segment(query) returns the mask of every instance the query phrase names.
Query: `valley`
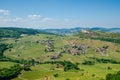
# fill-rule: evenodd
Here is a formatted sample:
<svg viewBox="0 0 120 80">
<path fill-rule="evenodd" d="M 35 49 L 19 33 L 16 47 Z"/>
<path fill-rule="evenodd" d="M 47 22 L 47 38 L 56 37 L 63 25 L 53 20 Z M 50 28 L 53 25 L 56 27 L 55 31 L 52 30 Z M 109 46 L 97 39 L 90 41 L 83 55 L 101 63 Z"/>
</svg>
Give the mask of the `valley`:
<svg viewBox="0 0 120 80">
<path fill-rule="evenodd" d="M 21 34 L 19 34 L 19 37 L 13 36 L 15 37 L 1 37 L 0 39 L 0 43 L 2 46 L 0 46 L 2 51 L 0 57 L 1 55 L 0 62 L 0 69 L 7 68 L 9 68 L 15 65 L 20 65 L 22 68 L 19 74 L 15 77 L 13 77 L 9 80 L 106 80 L 106 75 L 110 73 L 113 74 L 119 71 L 120 71 L 120 43 L 119 45 L 120 38 L 120 34 L 116 33 L 103 32 L 99 31 L 88 31 L 91 33 L 78 32 L 80 33 L 75 33 L 71 35 L 60 35 L 40 32 L 38 31 L 34 33 L 34 29 L 33 31 L 34 34 L 29 34 L 29 30 L 27 33 L 23 34 L 25 32 L 21 32 Z M 3 45 L 1 44 L 5 44 L 7 45 L 3 50 Z M 110 41 L 105 39 L 108 38 L 112 40 Z M 0 76 L 1 80 L 3 78 Z M 102 39 L 100 38 L 104 38 L 104 40 Z M 0 73 L 0 75 L 2 75 L 2 73 Z M 5 79 L 8 80 L 8 79 L 9 78 Z"/>
</svg>

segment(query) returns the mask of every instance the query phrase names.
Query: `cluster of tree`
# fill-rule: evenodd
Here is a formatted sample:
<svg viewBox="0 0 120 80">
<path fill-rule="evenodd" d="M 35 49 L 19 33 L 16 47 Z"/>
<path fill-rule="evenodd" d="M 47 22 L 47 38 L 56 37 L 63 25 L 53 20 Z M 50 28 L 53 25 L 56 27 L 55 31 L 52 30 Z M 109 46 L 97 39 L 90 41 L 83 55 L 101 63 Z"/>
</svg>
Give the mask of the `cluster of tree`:
<svg viewBox="0 0 120 80">
<path fill-rule="evenodd" d="M 31 66 L 22 66 L 18 64 L 14 64 L 16 65 L 9 67 L 11 68 L 6 68 L 0 69 L 0 80 L 10 80 L 20 74 L 21 70 L 23 70 L 27 71 L 31 70 L 30 67 Z"/>
<path fill-rule="evenodd" d="M 59 75 L 57 73 L 52 76 L 57 77 L 59 76 Z"/>
<path fill-rule="evenodd" d="M 9 58 L 8 58 L 4 56 L 0 56 L 0 61 L 9 61 Z"/>
<path fill-rule="evenodd" d="M 23 65 L 23 67 L 27 68 L 28 67 L 29 69 L 30 66 L 34 66 L 35 64 L 39 64 L 39 62 L 34 60 L 35 59 L 24 60 L 26 59 L 18 59 L 20 60 L 10 58 L 5 56 L 0 56 L 0 61 L 5 61 L 17 63 Z"/>
<path fill-rule="evenodd" d="M 12 47 L 11 43 L 10 45 L 6 44 L 2 44 L 1 42 L 0 47 L 0 56 L 3 56 L 3 52 L 7 49 Z"/>
<path fill-rule="evenodd" d="M 64 71 L 67 71 L 72 69 L 77 70 L 79 70 L 78 65 L 79 64 L 74 64 L 69 61 L 65 61 L 61 64 L 64 66 Z"/>
<path fill-rule="evenodd" d="M 5 56 L 0 56 L 0 61 L 5 61 L 17 63 L 25 65 L 34 66 L 34 65 L 39 63 L 40 62 L 33 60 L 35 59 L 25 60 L 23 59 L 17 60 L 10 58 L 9 58 Z"/>
<path fill-rule="evenodd" d="M 120 64 L 120 62 L 112 59 L 107 59 L 101 58 L 89 57 L 89 58 L 94 60 L 100 63 L 109 63 L 116 64 Z"/>
<path fill-rule="evenodd" d="M 8 38 L 17 37 L 21 36 L 19 35 L 21 34 L 16 31 L 11 30 L 7 29 L 0 29 L 0 37 L 2 38 L 3 37 Z"/>
<path fill-rule="evenodd" d="M 76 64 L 69 61 L 48 61 L 43 63 L 44 64 L 62 64 L 60 65 L 64 66 L 64 71 L 75 70 L 79 70 L 79 68 L 77 62 Z"/>
<path fill-rule="evenodd" d="M 120 71 L 116 72 L 118 73 L 112 74 L 107 74 L 106 76 L 106 80 L 120 80 Z"/>
<path fill-rule="evenodd" d="M 120 45 L 120 39 L 114 38 L 109 38 L 103 37 L 99 37 L 97 38 L 90 38 L 93 39 L 97 39 L 98 40 L 111 42 L 115 43 L 119 43 Z"/>
<path fill-rule="evenodd" d="M 4 38 L 19 38 L 21 34 L 25 34 L 32 35 L 39 33 L 43 33 L 48 34 L 48 33 L 38 30 L 34 29 L 22 28 L 15 28 L 12 27 L 8 28 L 0 28 L 0 37 L 2 38 L 6 37 Z"/>
<path fill-rule="evenodd" d="M 79 38 L 90 38 L 91 39 L 104 41 L 116 43 L 120 44 L 120 36 L 119 38 L 120 34 L 114 33 L 110 33 L 97 31 L 90 31 L 90 33 L 85 34 L 87 33 L 82 33 L 82 32 L 76 35 L 79 36 L 81 37 Z"/>
<path fill-rule="evenodd" d="M 95 63 L 95 61 L 85 61 L 81 63 L 84 65 L 94 65 Z"/>
<path fill-rule="evenodd" d="M 0 69 L 0 80 L 8 80 L 15 77 L 19 74 L 21 73 L 19 72 L 23 69 L 22 68 L 21 66 L 17 64 L 18 65 L 15 65 L 9 68 L 10 69 L 6 68 Z"/>
<path fill-rule="evenodd" d="M 30 69 L 31 71 L 30 66 L 34 66 L 36 64 L 34 63 L 38 63 L 33 59 L 27 60 L 22 59 L 20 60 L 16 60 L 9 58 L 5 56 L 0 56 L 0 61 L 5 61 L 17 63 L 17 65 L 15 65 L 9 68 L 10 69 L 6 68 L 0 69 L 0 80 L 8 80 L 17 76 L 20 72 L 22 70 L 29 71 Z M 21 65 L 18 65 L 19 64 Z"/>
<path fill-rule="evenodd" d="M 39 63 L 33 59 L 27 60 L 22 59 L 20 60 L 12 60 L 11 58 L 12 62 L 16 62 L 17 63 L 26 65 L 31 66 L 33 66 L 37 63 Z"/>
</svg>

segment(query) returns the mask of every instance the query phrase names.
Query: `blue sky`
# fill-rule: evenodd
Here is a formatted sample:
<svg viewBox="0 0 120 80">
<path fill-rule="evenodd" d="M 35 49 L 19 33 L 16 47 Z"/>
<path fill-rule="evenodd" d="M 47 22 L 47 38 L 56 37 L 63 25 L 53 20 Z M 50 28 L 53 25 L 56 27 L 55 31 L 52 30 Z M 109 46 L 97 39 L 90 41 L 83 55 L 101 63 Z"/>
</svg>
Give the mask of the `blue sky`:
<svg viewBox="0 0 120 80">
<path fill-rule="evenodd" d="M 120 27 L 120 0 L 0 0 L 0 26 L 3 27 L 21 27 L 38 28 L 64 28 L 83 27 Z"/>
</svg>

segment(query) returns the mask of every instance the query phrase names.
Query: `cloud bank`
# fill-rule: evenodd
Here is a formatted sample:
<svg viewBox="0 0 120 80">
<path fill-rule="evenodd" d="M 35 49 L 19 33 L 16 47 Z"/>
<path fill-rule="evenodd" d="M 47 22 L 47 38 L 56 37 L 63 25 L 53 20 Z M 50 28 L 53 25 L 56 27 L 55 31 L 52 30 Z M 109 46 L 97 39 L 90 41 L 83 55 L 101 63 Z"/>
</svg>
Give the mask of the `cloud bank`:
<svg viewBox="0 0 120 80">
<path fill-rule="evenodd" d="M 66 28 L 81 27 L 85 27 L 83 28 L 88 27 L 102 27 L 100 26 L 104 27 L 106 24 L 108 27 L 108 23 L 104 22 L 91 22 L 92 20 L 91 21 L 83 22 L 79 20 L 63 19 L 58 19 L 41 16 L 40 14 L 29 14 L 25 16 L 18 16 L 14 15 L 14 17 L 10 12 L 12 11 L 4 9 L 0 9 L 0 27 L 16 27 L 31 28 L 43 29 L 50 28 Z M 114 26 L 115 27 L 120 25 L 116 25 L 111 22 L 110 24 L 109 22 L 109 26 L 113 26 L 112 27 Z"/>
<path fill-rule="evenodd" d="M 42 16 L 38 14 L 39 15 L 35 14 L 32 14 L 20 17 L 18 16 L 12 16 L 10 15 L 10 11 L 8 10 L 0 9 L 0 26 L 3 27 L 19 27 L 34 28 L 38 28 L 42 29 L 47 28 L 67 28 L 80 26 L 80 21 L 74 20 L 65 19 L 59 20 L 61 19 L 56 19 L 45 17 Z"/>
<path fill-rule="evenodd" d="M 1 9 L 0 10 L 0 15 L 9 15 L 10 13 L 10 11 L 9 10 Z"/>
</svg>

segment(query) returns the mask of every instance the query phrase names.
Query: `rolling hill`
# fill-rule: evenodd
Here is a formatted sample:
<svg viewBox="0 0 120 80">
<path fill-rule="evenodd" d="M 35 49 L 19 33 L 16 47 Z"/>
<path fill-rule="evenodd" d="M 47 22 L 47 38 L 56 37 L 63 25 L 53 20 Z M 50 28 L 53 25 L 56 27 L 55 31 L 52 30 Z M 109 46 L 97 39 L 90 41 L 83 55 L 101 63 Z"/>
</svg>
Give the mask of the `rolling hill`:
<svg viewBox="0 0 120 80">
<path fill-rule="evenodd" d="M 12 80 L 106 80 L 106 75 L 109 73 L 115 73 L 120 70 L 120 46 L 119 42 L 120 38 L 120 34 L 115 33 L 103 32 L 96 30 L 92 31 L 87 30 L 84 32 L 79 32 L 79 33 L 76 31 L 71 34 L 73 35 L 58 35 L 48 34 L 48 32 L 40 33 L 40 32 L 33 34 L 26 33 L 24 34 L 29 34 L 20 37 L 15 38 L 13 37 L 4 39 L 2 36 L 0 43 L 0 44 L 4 44 L 8 45 L 3 52 L 3 54 L 0 58 L 0 69 L 6 68 L 10 68 L 11 69 L 10 67 L 16 65 L 14 64 L 18 64 L 23 68 L 19 70 L 21 74 L 16 74 L 19 76 L 15 76 L 11 78 L 11 76 L 6 79 L 10 78 Z M 21 31 L 22 35 L 24 32 L 20 28 L 19 31 L 14 30 L 17 32 Z M 0 72 L 0 77 L 1 79 L 4 77 L 1 77 L 2 74 Z M 0 46 L 1 50 L 4 46 Z M 8 28 L 7 31 L 9 30 Z M 63 32 L 64 34 L 64 29 Z"/>
</svg>

